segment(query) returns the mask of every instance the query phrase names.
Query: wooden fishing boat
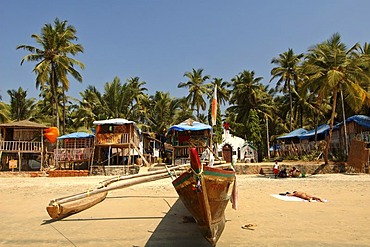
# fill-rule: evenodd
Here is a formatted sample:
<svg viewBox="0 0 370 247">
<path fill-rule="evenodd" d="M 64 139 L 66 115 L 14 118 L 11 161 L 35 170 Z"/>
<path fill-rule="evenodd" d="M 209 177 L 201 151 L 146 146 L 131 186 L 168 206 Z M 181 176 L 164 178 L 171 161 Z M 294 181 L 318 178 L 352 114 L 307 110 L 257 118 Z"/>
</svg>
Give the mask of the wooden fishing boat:
<svg viewBox="0 0 370 247">
<path fill-rule="evenodd" d="M 215 246 L 225 227 L 225 217 L 224 212 L 232 193 L 235 180 L 235 171 L 206 166 L 202 166 L 197 152 L 195 148 L 190 148 L 191 169 L 185 172 L 172 182 L 180 198 L 185 206 L 195 219 L 199 227 L 202 234 L 208 242 Z"/>
</svg>

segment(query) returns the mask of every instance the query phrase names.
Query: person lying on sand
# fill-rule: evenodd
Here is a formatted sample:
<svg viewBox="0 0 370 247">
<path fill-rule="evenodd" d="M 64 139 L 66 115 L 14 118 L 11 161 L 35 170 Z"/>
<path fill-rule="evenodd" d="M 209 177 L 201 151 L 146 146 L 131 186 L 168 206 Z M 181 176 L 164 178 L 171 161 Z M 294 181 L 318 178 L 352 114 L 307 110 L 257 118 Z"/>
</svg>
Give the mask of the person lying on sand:
<svg viewBox="0 0 370 247">
<path fill-rule="evenodd" d="M 324 200 L 318 197 L 313 196 L 301 191 L 293 191 L 293 193 L 291 193 L 287 192 L 286 195 L 289 196 L 293 196 L 298 197 L 302 199 L 307 200 L 310 202 L 314 200 L 320 202 L 324 202 Z"/>
</svg>

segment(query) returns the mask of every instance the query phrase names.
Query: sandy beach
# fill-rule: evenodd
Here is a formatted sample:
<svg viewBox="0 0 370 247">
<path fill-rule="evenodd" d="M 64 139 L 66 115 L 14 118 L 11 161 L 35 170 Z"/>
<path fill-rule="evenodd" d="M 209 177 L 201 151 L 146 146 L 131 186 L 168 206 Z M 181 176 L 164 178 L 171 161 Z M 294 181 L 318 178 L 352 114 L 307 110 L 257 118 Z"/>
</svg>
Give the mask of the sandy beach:
<svg viewBox="0 0 370 247">
<path fill-rule="evenodd" d="M 0 177 L 0 246 L 150 246 L 209 246 L 198 231 L 196 224 L 185 220 L 190 215 L 178 199 L 177 194 L 171 184 L 171 179 L 165 179 L 109 192 L 106 200 L 87 210 L 58 221 L 52 221 L 45 209 L 51 199 L 82 192 L 97 185 L 107 177 L 93 176 L 91 177 L 35 177 Z M 237 175 L 239 193 L 238 210 L 233 210 L 230 203 L 225 211 L 227 220 L 226 227 L 217 246 L 370 246 L 370 212 L 369 208 L 370 198 L 370 175 L 366 174 L 347 175 L 343 174 L 322 174 L 301 178 L 276 179 L 253 175 Z M 328 200 L 326 203 L 312 202 L 290 202 L 277 199 L 270 195 L 293 190 L 301 190 Z M 255 225 L 250 230 L 241 227 L 248 224 Z"/>
</svg>

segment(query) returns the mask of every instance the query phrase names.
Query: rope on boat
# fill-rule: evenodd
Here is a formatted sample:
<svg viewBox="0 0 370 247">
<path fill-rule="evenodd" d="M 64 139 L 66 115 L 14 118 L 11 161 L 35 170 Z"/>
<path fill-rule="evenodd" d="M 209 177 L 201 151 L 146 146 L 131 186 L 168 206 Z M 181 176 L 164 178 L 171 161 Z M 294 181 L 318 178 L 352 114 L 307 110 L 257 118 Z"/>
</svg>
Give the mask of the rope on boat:
<svg viewBox="0 0 370 247">
<path fill-rule="evenodd" d="M 197 184 L 195 186 L 196 191 L 198 192 L 202 192 L 201 180 L 203 176 L 203 164 L 201 164 L 201 168 L 199 172 L 198 174 L 190 165 L 190 167 L 191 171 L 193 175 L 193 176 L 197 182 Z"/>
<path fill-rule="evenodd" d="M 90 188 L 89 188 L 86 193 L 86 196 L 89 197 L 90 196 L 90 192 L 94 190 Z"/>
</svg>

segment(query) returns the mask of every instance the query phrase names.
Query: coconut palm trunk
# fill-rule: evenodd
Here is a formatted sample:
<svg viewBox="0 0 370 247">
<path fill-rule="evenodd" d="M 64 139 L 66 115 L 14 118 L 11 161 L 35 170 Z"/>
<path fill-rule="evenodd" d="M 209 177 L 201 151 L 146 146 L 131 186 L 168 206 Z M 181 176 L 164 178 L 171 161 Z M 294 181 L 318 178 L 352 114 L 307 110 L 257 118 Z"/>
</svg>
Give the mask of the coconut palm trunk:
<svg viewBox="0 0 370 247">
<path fill-rule="evenodd" d="M 50 84 L 53 94 L 53 99 L 55 106 L 56 122 L 56 126 L 58 129 L 58 131 L 60 126 L 59 123 L 59 110 L 58 103 L 57 86 L 57 81 L 56 71 L 56 67 L 54 63 L 52 63 L 51 80 Z"/>
<path fill-rule="evenodd" d="M 344 139 L 345 147 L 345 155 L 347 158 L 348 152 L 348 139 L 347 132 L 346 121 L 346 117 L 344 103 L 344 98 L 343 94 L 342 85 L 340 89 L 341 97 L 342 112 L 344 128 L 345 141 Z"/>
<path fill-rule="evenodd" d="M 293 105 L 292 94 L 291 89 L 290 80 L 289 78 L 287 83 L 288 85 L 288 90 L 290 102 L 290 115 L 289 113 L 290 117 L 290 131 L 294 130 L 293 129 Z"/>
<path fill-rule="evenodd" d="M 333 102 L 331 116 L 329 128 L 329 133 L 328 138 L 325 149 L 325 154 L 324 156 L 325 164 L 328 164 L 329 162 L 329 154 L 330 146 L 332 135 L 334 123 L 335 116 L 336 110 L 337 97 L 338 89 L 336 88 L 334 88 L 333 97 Z"/>
</svg>

